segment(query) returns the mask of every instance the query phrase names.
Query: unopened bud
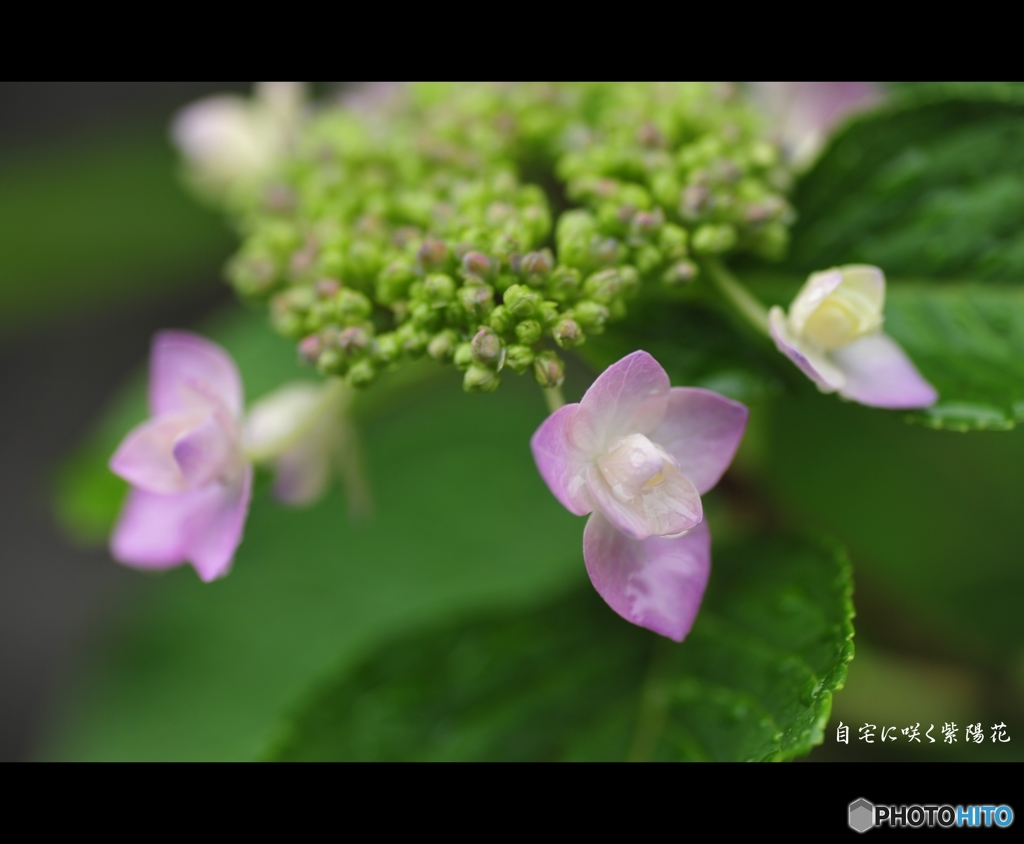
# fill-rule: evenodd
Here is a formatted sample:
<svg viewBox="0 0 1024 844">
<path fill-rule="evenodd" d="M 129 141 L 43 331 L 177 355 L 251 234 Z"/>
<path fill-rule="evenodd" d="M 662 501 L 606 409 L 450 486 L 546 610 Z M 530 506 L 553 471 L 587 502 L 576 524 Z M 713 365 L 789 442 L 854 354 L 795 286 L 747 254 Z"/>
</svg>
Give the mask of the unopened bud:
<svg viewBox="0 0 1024 844">
<path fill-rule="evenodd" d="M 588 297 L 602 304 L 607 304 L 638 283 L 638 277 L 635 268 L 627 266 L 608 268 L 592 275 L 585 281 L 583 288 Z"/>
<path fill-rule="evenodd" d="M 573 314 L 577 323 L 593 333 L 600 333 L 609 317 L 609 311 L 606 306 L 589 300 L 582 300 L 573 306 Z"/>
<path fill-rule="evenodd" d="M 389 364 L 396 360 L 401 356 L 402 348 L 400 340 L 395 333 L 385 333 L 374 338 L 373 347 L 373 358 L 383 364 Z"/>
<path fill-rule="evenodd" d="M 522 256 L 519 267 L 519 271 L 526 276 L 541 276 L 547 273 L 552 269 L 554 262 L 553 257 L 550 251 L 546 250 L 530 252 Z"/>
<path fill-rule="evenodd" d="M 574 298 L 580 286 L 580 275 L 578 271 L 572 268 L 561 266 L 556 268 L 549 278 L 548 289 L 551 296 L 559 301 L 563 301 Z"/>
<path fill-rule="evenodd" d="M 558 387 L 564 382 L 564 363 L 554 352 L 546 351 L 536 355 L 533 366 L 536 381 L 543 387 Z"/>
<path fill-rule="evenodd" d="M 466 371 L 463 383 L 464 390 L 468 392 L 490 392 L 496 390 L 500 383 L 500 375 L 491 368 L 478 364 L 473 364 Z"/>
<path fill-rule="evenodd" d="M 346 379 L 349 384 L 354 387 L 365 387 L 372 383 L 377 377 L 377 370 L 368 358 L 364 358 L 352 364 L 347 373 Z"/>
<path fill-rule="evenodd" d="M 430 342 L 427 348 L 428 355 L 437 360 L 443 360 L 449 358 L 453 353 L 458 340 L 457 334 L 452 329 L 448 329 L 437 334 Z"/>
<path fill-rule="evenodd" d="M 481 279 L 486 279 L 492 270 L 492 262 L 487 256 L 478 251 L 467 251 L 462 258 L 462 266 L 465 274 L 474 276 Z"/>
<path fill-rule="evenodd" d="M 315 365 L 324 349 L 324 345 L 321 337 L 317 334 L 312 334 L 302 339 L 298 345 L 298 351 L 301 358 L 308 363 Z"/>
<path fill-rule="evenodd" d="M 710 196 L 710 189 L 705 184 L 693 184 L 683 190 L 679 209 L 681 216 L 687 219 L 697 219 L 706 209 Z"/>
<path fill-rule="evenodd" d="M 431 338 L 430 334 L 410 322 L 399 326 L 395 333 L 405 352 L 412 356 L 418 356 L 424 352 Z"/>
<path fill-rule="evenodd" d="M 503 335 L 512 330 L 515 324 L 515 319 L 506 305 L 498 305 L 491 313 L 488 320 L 490 326 L 498 333 Z"/>
<path fill-rule="evenodd" d="M 523 374 L 530 366 L 533 362 L 535 357 L 534 351 L 527 346 L 517 344 L 508 346 L 505 365 L 510 369 L 517 374 Z"/>
<path fill-rule="evenodd" d="M 457 345 L 453 354 L 453 362 L 456 367 L 462 370 L 466 369 L 473 364 L 474 360 L 473 355 L 472 344 L 468 342 L 464 342 Z"/>
<path fill-rule="evenodd" d="M 504 345 L 493 329 L 486 327 L 481 327 L 472 340 L 472 354 L 475 361 L 482 364 L 492 365 L 500 369 L 503 362 L 505 351 Z"/>
<path fill-rule="evenodd" d="M 734 228 L 728 225 L 715 225 L 707 224 L 698 228 L 693 237 L 693 247 L 696 252 L 708 254 L 719 254 L 727 251 L 735 245 L 737 240 L 737 234 Z"/>
<path fill-rule="evenodd" d="M 610 264 L 615 262 L 621 257 L 620 253 L 622 250 L 621 244 L 614 238 L 607 238 L 603 239 L 596 239 L 593 243 L 591 249 L 591 253 L 595 261 L 599 264 Z"/>
<path fill-rule="evenodd" d="M 426 272 L 440 267 L 444 262 L 447 255 L 447 246 L 443 241 L 435 239 L 425 239 L 417 251 L 417 260 L 419 264 Z"/>
<path fill-rule="evenodd" d="M 361 321 L 367 319 L 372 311 L 372 303 L 363 293 L 347 288 L 342 288 L 338 293 L 335 299 L 334 309 L 338 319 L 345 323 Z"/>
<path fill-rule="evenodd" d="M 662 279 L 665 284 L 670 286 L 674 286 L 686 284 L 692 281 L 697 277 L 699 270 L 696 264 L 686 259 L 674 263 L 664 274 Z"/>
<path fill-rule="evenodd" d="M 553 330 L 552 334 L 557 344 L 562 348 L 570 348 L 582 344 L 586 338 L 579 324 L 574 319 L 566 318 L 557 323 Z"/>
<path fill-rule="evenodd" d="M 411 266 L 405 259 L 398 259 L 387 265 L 378 276 L 376 286 L 377 299 L 384 304 L 392 304 L 406 296 L 410 285 L 417 278 Z"/>
<path fill-rule="evenodd" d="M 470 316 L 478 320 L 485 316 L 493 306 L 494 291 L 490 286 L 481 284 L 465 285 L 459 289 L 458 294 L 459 301 Z"/>
<path fill-rule="evenodd" d="M 341 283 L 335 279 L 325 278 L 317 281 L 314 285 L 314 289 L 317 297 L 322 300 L 330 299 L 337 295 L 341 288 Z"/>
<path fill-rule="evenodd" d="M 516 326 L 515 331 L 516 336 L 520 343 L 527 346 L 533 345 L 541 338 L 543 330 L 541 325 L 537 320 L 523 320 Z"/>
<path fill-rule="evenodd" d="M 537 312 L 542 300 L 540 295 L 523 285 L 513 285 L 507 289 L 504 295 L 504 304 L 511 314 L 518 319 L 523 319 L 531 317 Z"/>
<path fill-rule="evenodd" d="M 659 236 L 659 245 L 663 253 L 669 258 L 681 258 L 687 254 L 688 232 L 684 229 L 671 223 L 663 226 Z"/>
<path fill-rule="evenodd" d="M 427 276 L 423 283 L 423 290 L 426 300 L 432 304 L 441 305 L 452 301 L 455 295 L 456 286 L 454 280 L 446 274 L 432 274 Z"/>
<path fill-rule="evenodd" d="M 637 213 L 632 219 L 631 228 L 632 237 L 642 240 L 649 238 L 656 234 L 664 223 L 664 215 L 660 208 L 656 208 L 653 212 L 645 211 Z"/>
<path fill-rule="evenodd" d="M 317 360 L 316 367 L 319 373 L 324 376 L 335 375 L 344 374 L 347 363 L 343 355 L 338 349 L 332 348 L 325 348 Z"/>
<path fill-rule="evenodd" d="M 352 326 L 346 328 L 339 333 L 336 342 L 337 347 L 348 355 L 354 355 L 367 348 L 371 339 L 364 328 L 357 326 Z"/>
</svg>

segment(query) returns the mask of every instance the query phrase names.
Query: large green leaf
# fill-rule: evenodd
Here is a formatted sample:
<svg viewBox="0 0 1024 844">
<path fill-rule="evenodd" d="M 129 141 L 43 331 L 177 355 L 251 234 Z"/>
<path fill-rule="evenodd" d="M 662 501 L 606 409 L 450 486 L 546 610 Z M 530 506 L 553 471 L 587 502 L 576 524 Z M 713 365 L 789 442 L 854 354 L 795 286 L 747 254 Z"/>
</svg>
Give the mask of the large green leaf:
<svg viewBox="0 0 1024 844">
<path fill-rule="evenodd" d="M 804 753 L 821 741 L 834 690 L 842 687 L 853 651 L 850 569 L 843 553 L 830 545 L 798 539 L 757 536 L 737 544 L 716 544 L 712 583 L 694 630 L 680 646 L 625 622 L 609 610 L 589 587 L 535 610 L 510 614 L 489 614 L 467 622 L 414 631 L 376 650 L 353 670 L 346 667 L 289 721 L 267 755 L 276 759 L 371 759 L 562 760 L 579 759 L 745 760 L 787 759 Z"/>
<path fill-rule="evenodd" d="M 463 394 L 457 373 L 439 374 L 421 386 L 368 391 L 360 411 L 368 473 L 377 511 L 369 523 L 350 523 L 342 496 L 336 492 L 309 510 L 284 509 L 258 489 L 232 573 L 221 581 L 204 585 L 187 566 L 159 576 L 137 575 L 147 593 L 97 656 L 91 671 L 68 705 L 71 714 L 49 744 L 46 756 L 75 759 L 246 759 L 264 748 L 278 719 L 310 683 L 339 661 L 353 658 L 377 638 L 476 606 L 502 607 L 541 599 L 585 577 L 581 560 L 582 523 L 567 513 L 547 491 L 529 453 L 529 438 L 546 413 L 541 393 L 530 380 L 513 378 L 501 391 L 483 396 Z M 237 358 L 251 397 L 298 373 L 293 345 L 272 335 L 258 319 L 244 318 L 211 331 Z M 90 478 L 105 478 L 110 446 L 145 409 L 137 391 L 106 430 L 108 447 L 93 447 Z M 87 496 L 93 487 L 85 476 L 69 496 Z"/>
<path fill-rule="evenodd" d="M 798 212 L 788 266 L 807 272 L 842 263 L 863 262 L 881 265 L 889 274 L 917 278 L 950 278 L 1020 282 L 1024 274 L 1024 106 L 1016 89 L 954 88 L 927 89 L 918 96 L 897 97 L 892 105 L 852 121 L 837 137 L 798 186 L 793 199 Z"/>
</svg>

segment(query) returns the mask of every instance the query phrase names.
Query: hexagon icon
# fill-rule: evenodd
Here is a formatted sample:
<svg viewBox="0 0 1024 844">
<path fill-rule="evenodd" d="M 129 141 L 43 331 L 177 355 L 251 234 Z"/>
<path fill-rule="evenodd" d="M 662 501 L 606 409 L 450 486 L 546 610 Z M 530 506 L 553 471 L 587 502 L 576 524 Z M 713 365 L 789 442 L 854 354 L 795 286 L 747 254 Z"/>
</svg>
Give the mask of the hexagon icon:
<svg viewBox="0 0 1024 844">
<path fill-rule="evenodd" d="M 874 824 L 874 805 L 863 798 L 859 798 L 849 804 L 849 817 L 848 821 L 850 828 L 860 833 L 867 832 Z"/>
</svg>

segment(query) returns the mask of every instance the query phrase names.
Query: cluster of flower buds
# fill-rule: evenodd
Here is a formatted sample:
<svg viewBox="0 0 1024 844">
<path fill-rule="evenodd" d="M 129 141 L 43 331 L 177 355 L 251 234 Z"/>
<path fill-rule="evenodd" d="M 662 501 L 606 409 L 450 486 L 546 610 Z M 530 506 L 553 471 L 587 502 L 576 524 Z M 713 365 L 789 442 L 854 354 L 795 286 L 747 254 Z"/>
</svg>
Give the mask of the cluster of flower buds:
<svg viewBox="0 0 1024 844">
<path fill-rule="evenodd" d="M 468 391 L 493 391 L 506 371 L 532 374 L 543 387 L 560 386 L 565 369 L 559 351 L 576 346 L 626 314 L 629 300 L 644 285 L 679 286 L 697 277 L 699 256 L 744 249 L 775 256 L 785 247 L 790 210 L 777 190 L 784 180 L 774 147 L 754 134 L 755 120 L 731 87 L 600 85 L 460 86 L 409 92 L 404 107 L 372 116 L 334 105 L 307 119 L 293 156 L 269 177 L 259 200 L 238 218 L 245 240 L 229 267 L 230 280 L 243 298 L 268 301 L 275 330 L 297 341 L 300 355 L 323 373 L 363 387 L 404 359 L 427 355 L 460 368 Z M 551 203 L 576 202 L 553 221 Z M 524 173 L 549 186 L 548 192 L 522 179 Z"/>
</svg>

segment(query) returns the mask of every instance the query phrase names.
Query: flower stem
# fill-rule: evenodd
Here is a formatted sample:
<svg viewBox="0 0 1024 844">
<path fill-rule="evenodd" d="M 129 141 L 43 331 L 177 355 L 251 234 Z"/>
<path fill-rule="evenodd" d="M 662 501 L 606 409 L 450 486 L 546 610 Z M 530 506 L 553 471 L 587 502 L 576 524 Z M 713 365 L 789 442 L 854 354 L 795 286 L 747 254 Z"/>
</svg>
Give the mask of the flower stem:
<svg viewBox="0 0 1024 844">
<path fill-rule="evenodd" d="M 667 719 L 669 698 L 667 681 L 665 676 L 671 656 L 670 645 L 666 642 L 658 641 L 654 643 L 647 674 L 641 692 L 640 709 L 633 737 L 626 761 L 631 762 L 652 760 Z"/>
<path fill-rule="evenodd" d="M 553 413 L 562 407 L 566 404 L 564 396 L 560 385 L 554 387 L 542 387 L 542 391 L 548 406 L 550 413 Z"/>
<path fill-rule="evenodd" d="M 703 262 L 707 273 L 718 289 L 755 329 L 767 336 L 768 332 L 768 315 L 767 310 L 759 300 L 715 258 L 708 258 Z"/>
<path fill-rule="evenodd" d="M 346 413 L 343 425 L 342 440 L 338 455 L 338 462 L 342 484 L 344 488 L 350 520 L 363 522 L 372 516 L 373 502 L 370 487 L 365 470 L 361 439 L 351 415 Z"/>
</svg>

